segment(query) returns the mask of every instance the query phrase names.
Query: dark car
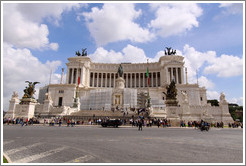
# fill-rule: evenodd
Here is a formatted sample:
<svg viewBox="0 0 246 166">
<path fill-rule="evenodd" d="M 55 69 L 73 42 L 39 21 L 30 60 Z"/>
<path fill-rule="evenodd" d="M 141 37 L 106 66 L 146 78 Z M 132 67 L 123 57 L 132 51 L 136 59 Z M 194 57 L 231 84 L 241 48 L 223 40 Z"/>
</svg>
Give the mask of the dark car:
<svg viewBox="0 0 246 166">
<path fill-rule="evenodd" d="M 101 123 L 102 127 L 106 127 L 110 126 L 117 127 L 123 124 L 122 123 L 119 119 L 109 119 L 111 120 L 106 120 L 106 121 Z"/>
</svg>

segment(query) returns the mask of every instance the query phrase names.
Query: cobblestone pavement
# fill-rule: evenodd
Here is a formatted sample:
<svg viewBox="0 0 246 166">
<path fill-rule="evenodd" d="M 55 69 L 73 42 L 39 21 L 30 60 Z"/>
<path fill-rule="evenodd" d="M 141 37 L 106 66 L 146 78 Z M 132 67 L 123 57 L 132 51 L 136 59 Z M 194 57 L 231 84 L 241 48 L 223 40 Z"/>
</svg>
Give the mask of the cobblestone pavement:
<svg viewBox="0 0 246 166">
<path fill-rule="evenodd" d="M 3 153 L 14 163 L 102 163 L 243 163 L 243 129 L 232 129 L 226 128 L 222 129 L 214 128 L 207 132 L 192 128 L 159 128 L 155 127 L 149 128 L 143 128 L 143 131 L 138 131 L 136 127 L 103 128 L 99 126 L 82 126 L 68 127 L 64 126 L 60 127 L 56 126 L 52 127 L 39 125 L 29 126 L 9 126 L 3 125 Z"/>
</svg>

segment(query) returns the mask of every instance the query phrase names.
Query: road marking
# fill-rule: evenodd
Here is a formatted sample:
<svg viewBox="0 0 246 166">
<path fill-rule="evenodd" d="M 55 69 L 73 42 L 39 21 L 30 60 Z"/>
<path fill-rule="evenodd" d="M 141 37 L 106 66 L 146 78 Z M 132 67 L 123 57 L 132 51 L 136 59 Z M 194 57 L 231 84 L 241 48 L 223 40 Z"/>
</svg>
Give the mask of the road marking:
<svg viewBox="0 0 246 166">
<path fill-rule="evenodd" d="M 59 148 L 51 150 L 38 154 L 26 157 L 27 158 L 23 158 L 19 160 L 15 161 L 12 162 L 17 163 L 27 163 L 41 158 L 46 157 L 59 152 L 65 149 L 67 147 L 62 147 L 60 148 Z"/>
<path fill-rule="evenodd" d="M 14 140 L 9 140 L 11 141 L 3 141 L 3 145 L 4 145 L 14 142 Z"/>
<path fill-rule="evenodd" d="M 81 157 L 80 157 L 70 161 L 66 162 L 67 163 L 83 163 L 92 159 L 96 157 L 94 157 L 90 155 L 86 155 Z"/>
<path fill-rule="evenodd" d="M 4 153 L 7 155 L 8 155 L 21 151 L 23 151 L 28 149 L 42 144 L 43 143 L 37 143 L 30 145 L 21 147 L 19 148 L 9 150 Z"/>
</svg>

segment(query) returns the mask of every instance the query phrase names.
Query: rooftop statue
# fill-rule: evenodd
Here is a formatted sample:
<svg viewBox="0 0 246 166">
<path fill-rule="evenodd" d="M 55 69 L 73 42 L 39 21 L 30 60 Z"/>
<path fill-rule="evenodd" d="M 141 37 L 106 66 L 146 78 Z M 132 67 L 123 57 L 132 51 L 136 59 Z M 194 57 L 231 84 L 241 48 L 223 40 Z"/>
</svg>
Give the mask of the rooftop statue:
<svg viewBox="0 0 246 166">
<path fill-rule="evenodd" d="M 35 85 L 41 82 L 33 82 L 33 83 L 29 81 L 24 81 L 29 84 L 28 85 L 24 90 L 23 89 L 24 93 L 23 98 L 35 98 L 33 96 L 36 91 L 35 89 Z"/>
<path fill-rule="evenodd" d="M 174 50 L 170 47 L 166 47 L 165 54 L 166 55 L 175 55 L 176 54 L 176 50 Z"/>
<path fill-rule="evenodd" d="M 76 51 L 75 55 L 76 54 L 78 56 L 87 56 L 87 53 L 86 48 L 84 49 L 82 49 L 82 53 L 81 55 L 80 51 Z"/>
<path fill-rule="evenodd" d="M 120 75 L 118 76 L 121 77 L 123 76 L 123 66 L 122 68 L 121 63 L 118 69 L 118 72 L 116 72 Z"/>
<path fill-rule="evenodd" d="M 82 56 L 87 56 L 87 51 L 86 50 L 87 48 L 83 49 L 82 50 Z"/>
</svg>

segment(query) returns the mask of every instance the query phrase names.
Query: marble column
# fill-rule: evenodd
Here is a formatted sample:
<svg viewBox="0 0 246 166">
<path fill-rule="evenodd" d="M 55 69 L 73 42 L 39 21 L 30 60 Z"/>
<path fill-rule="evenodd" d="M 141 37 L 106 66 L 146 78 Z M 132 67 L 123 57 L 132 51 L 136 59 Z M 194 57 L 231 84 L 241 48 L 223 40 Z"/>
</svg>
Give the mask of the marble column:
<svg viewBox="0 0 246 166">
<path fill-rule="evenodd" d="M 83 66 L 81 69 L 80 67 L 80 72 L 79 74 L 79 70 L 78 68 L 78 72 L 80 79 L 80 84 L 83 85 L 84 85 L 84 81 L 85 83 L 84 78 L 84 71 Z"/>
<path fill-rule="evenodd" d="M 96 87 L 100 86 L 99 85 L 99 73 L 97 73 L 97 83 Z"/>
<path fill-rule="evenodd" d="M 181 67 L 181 74 L 180 72 L 181 76 L 181 84 L 184 84 L 184 74 L 183 67 Z"/>
<path fill-rule="evenodd" d="M 72 77 L 71 81 L 72 79 L 71 84 L 74 84 L 74 68 L 72 68 Z"/>
<path fill-rule="evenodd" d="M 103 73 L 101 73 L 101 86 L 99 87 L 103 87 Z"/>
<path fill-rule="evenodd" d="M 139 89 L 141 86 L 141 73 L 138 73 L 139 77 L 138 83 L 139 85 Z"/>
<path fill-rule="evenodd" d="M 170 81 L 174 80 L 173 79 L 173 68 L 171 66 L 171 80 Z"/>
<path fill-rule="evenodd" d="M 112 80 L 111 77 L 111 73 L 109 73 L 110 75 L 109 79 L 110 79 L 109 86 L 111 89 L 111 84 Z"/>
<path fill-rule="evenodd" d="M 126 73 L 126 78 L 125 82 L 126 80 L 125 87 L 128 88 L 128 73 Z"/>
<path fill-rule="evenodd" d="M 145 73 L 141 73 L 143 74 L 143 87 L 145 87 Z"/>
<path fill-rule="evenodd" d="M 134 81 L 134 86 L 136 89 L 137 79 L 137 75 L 138 74 L 134 73 L 135 78 Z"/>
<path fill-rule="evenodd" d="M 95 87 L 94 83 L 95 79 L 95 73 L 93 71 L 92 76 L 92 87 Z"/>
<path fill-rule="evenodd" d="M 151 74 L 151 87 L 155 87 L 152 85 L 154 85 L 153 80 L 153 71 Z"/>
<path fill-rule="evenodd" d="M 178 84 L 178 68 L 175 68 L 175 72 L 176 70 L 175 75 L 176 84 Z"/>
<path fill-rule="evenodd" d="M 104 87 L 107 87 L 107 73 L 105 73 L 105 83 Z"/>
<path fill-rule="evenodd" d="M 130 88 L 132 88 L 132 73 L 130 73 Z"/>
<path fill-rule="evenodd" d="M 114 80 L 113 84 L 115 88 L 115 79 L 116 81 L 115 77 L 116 79 L 116 74 L 114 72 Z"/>
<path fill-rule="evenodd" d="M 155 87 L 158 87 L 157 76 L 158 73 L 156 71 L 155 77 L 156 75 L 156 82 Z"/>
<path fill-rule="evenodd" d="M 70 68 L 67 68 L 66 83 L 67 84 L 69 84 L 69 78 L 70 72 Z"/>
<path fill-rule="evenodd" d="M 170 82 L 170 76 L 168 70 L 170 68 L 166 67 L 165 70 L 166 68 L 166 83 L 169 84 Z M 158 74 L 158 73 L 157 72 L 157 74 Z"/>
</svg>

